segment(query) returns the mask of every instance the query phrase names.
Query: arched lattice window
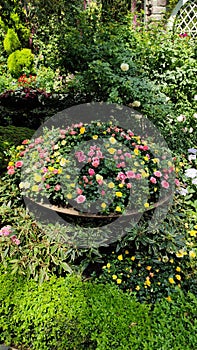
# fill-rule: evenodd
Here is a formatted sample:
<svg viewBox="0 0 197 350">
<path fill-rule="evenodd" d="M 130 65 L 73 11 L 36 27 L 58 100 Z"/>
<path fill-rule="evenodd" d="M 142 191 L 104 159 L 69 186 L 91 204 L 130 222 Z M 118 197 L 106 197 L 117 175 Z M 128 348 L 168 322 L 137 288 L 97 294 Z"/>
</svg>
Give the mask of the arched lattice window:
<svg viewBox="0 0 197 350">
<path fill-rule="evenodd" d="M 192 37 L 192 38 L 196 38 L 197 36 L 197 0 L 180 0 L 177 5 L 173 11 L 171 15 L 168 23 L 168 27 L 175 33 L 183 34 L 186 33 Z"/>
</svg>

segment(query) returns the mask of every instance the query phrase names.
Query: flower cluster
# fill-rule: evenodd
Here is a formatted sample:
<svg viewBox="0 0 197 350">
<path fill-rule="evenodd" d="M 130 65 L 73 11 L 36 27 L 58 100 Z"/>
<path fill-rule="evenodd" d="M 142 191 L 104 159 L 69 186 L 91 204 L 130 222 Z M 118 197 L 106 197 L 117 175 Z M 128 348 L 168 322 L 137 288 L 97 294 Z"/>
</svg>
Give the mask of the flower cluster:
<svg viewBox="0 0 197 350">
<path fill-rule="evenodd" d="M 59 128 L 50 130 L 46 129 L 43 135 L 31 141 L 24 140 L 23 145 L 18 147 L 18 159 L 8 164 L 8 174 L 13 176 L 22 167 L 22 177 L 19 186 L 23 194 L 37 201 L 42 202 L 48 201 L 52 204 L 69 207 L 74 207 L 82 211 L 106 214 L 117 213 L 123 213 L 129 202 L 129 208 L 133 210 L 143 210 L 152 206 L 159 198 L 161 190 L 164 196 L 171 194 L 174 181 L 174 166 L 167 156 L 164 149 L 160 149 L 152 142 L 148 142 L 137 136 L 130 130 L 126 130 L 110 123 L 101 124 L 99 121 L 89 124 L 75 124 L 64 129 Z"/>
<path fill-rule="evenodd" d="M 31 76 L 27 77 L 26 75 L 27 74 L 24 74 L 18 78 L 18 82 L 19 86 L 26 87 L 34 85 L 34 84 L 36 80 L 36 76 L 29 75 Z"/>
<path fill-rule="evenodd" d="M 20 243 L 20 241 L 15 234 L 13 228 L 9 225 L 5 226 L 0 229 L 0 237 L 6 237 L 10 238 L 11 242 L 17 245 L 21 244 Z"/>
</svg>

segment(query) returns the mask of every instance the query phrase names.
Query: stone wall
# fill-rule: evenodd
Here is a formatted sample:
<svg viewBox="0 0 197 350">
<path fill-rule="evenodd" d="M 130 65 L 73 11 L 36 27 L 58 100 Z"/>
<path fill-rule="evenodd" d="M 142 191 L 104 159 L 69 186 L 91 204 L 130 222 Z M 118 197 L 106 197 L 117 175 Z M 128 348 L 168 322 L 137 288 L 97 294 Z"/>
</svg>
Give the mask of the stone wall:
<svg viewBox="0 0 197 350">
<path fill-rule="evenodd" d="M 146 19 L 148 22 L 151 18 L 151 20 L 157 20 L 155 21 L 161 20 L 166 11 L 167 4 L 167 0 L 147 0 L 145 1 L 146 9 Z"/>
</svg>

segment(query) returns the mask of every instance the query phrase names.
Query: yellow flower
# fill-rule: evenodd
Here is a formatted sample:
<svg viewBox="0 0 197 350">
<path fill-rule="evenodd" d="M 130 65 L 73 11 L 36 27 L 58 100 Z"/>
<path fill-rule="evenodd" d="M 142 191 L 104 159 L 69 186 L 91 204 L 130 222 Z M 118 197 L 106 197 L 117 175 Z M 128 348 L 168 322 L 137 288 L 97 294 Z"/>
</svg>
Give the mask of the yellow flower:
<svg viewBox="0 0 197 350">
<path fill-rule="evenodd" d="M 108 269 L 112 266 L 111 265 L 110 263 L 106 263 L 108 264 L 106 265 Z"/>
<path fill-rule="evenodd" d="M 117 257 L 119 261 L 122 261 L 123 259 L 123 255 L 122 254 Z"/>
<path fill-rule="evenodd" d="M 138 284 L 135 289 L 138 291 L 140 290 L 140 286 Z"/>
<path fill-rule="evenodd" d="M 132 256 L 131 259 L 133 262 L 135 260 L 135 256 Z"/>
<path fill-rule="evenodd" d="M 68 193 L 67 196 L 68 199 L 72 199 L 73 197 L 71 193 Z"/>
<path fill-rule="evenodd" d="M 117 279 L 117 275 L 112 275 L 112 279 L 115 280 Z"/>
<path fill-rule="evenodd" d="M 121 207 L 117 206 L 115 210 L 115 211 L 120 212 L 122 211 Z"/>
<path fill-rule="evenodd" d="M 146 268 L 149 272 L 150 271 L 152 267 L 151 266 L 147 266 Z"/>
<path fill-rule="evenodd" d="M 149 175 L 147 172 L 143 171 L 142 170 L 141 174 L 143 178 L 150 176 Z"/>
<path fill-rule="evenodd" d="M 115 193 L 117 197 L 122 197 L 122 192 L 117 192 Z"/>
<path fill-rule="evenodd" d="M 149 203 L 145 203 L 144 206 L 145 208 L 149 208 Z"/>
<path fill-rule="evenodd" d="M 169 261 L 171 261 L 169 262 L 173 264 L 174 263 L 174 259 L 171 258 Z"/>
<path fill-rule="evenodd" d="M 31 188 L 33 192 L 38 192 L 39 191 L 39 187 L 37 185 L 33 185 L 35 186 L 31 186 L 33 187 Z"/>
<path fill-rule="evenodd" d="M 68 179 L 70 179 L 70 175 L 68 175 L 64 176 Z"/>
<path fill-rule="evenodd" d="M 148 277 L 146 277 L 146 281 L 144 283 L 145 286 L 150 286 L 151 284 L 150 278 Z"/>
<path fill-rule="evenodd" d="M 101 174 L 96 174 L 96 180 L 98 181 L 102 180 L 101 181 L 103 180 L 103 176 L 99 175 Z"/>
<path fill-rule="evenodd" d="M 103 202 L 101 205 L 102 208 L 105 209 L 107 205 Z"/>
<path fill-rule="evenodd" d="M 176 269 L 177 272 L 180 272 L 181 270 L 180 266 L 179 268 L 178 266 Z"/>
<path fill-rule="evenodd" d="M 134 154 L 137 155 L 139 154 L 139 151 L 136 147 L 134 150 Z"/>
<path fill-rule="evenodd" d="M 109 140 L 111 144 L 115 144 L 117 142 L 115 138 L 114 137 L 110 137 Z"/>
<path fill-rule="evenodd" d="M 191 258 L 195 258 L 196 257 L 196 253 L 194 251 L 190 251 L 189 254 L 190 259 Z"/>
<path fill-rule="evenodd" d="M 154 164 L 159 163 L 159 159 L 157 158 L 156 158 L 152 159 L 152 160 Z"/>
<path fill-rule="evenodd" d="M 171 284 L 174 284 L 175 282 L 173 278 L 171 277 L 168 279 Z"/>
<path fill-rule="evenodd" d="M 84 134 L 86 129 L 84 128 L 86 127 L 81 127 L 80 130 L 80 134 Z"/>
<path fill-rule="evenodd" d="M 61 166 L 64 166 L 67 162 L 68 161 L 64 158 L 61 158 L 60 163 Z"/>
<path fill-rule="evenodd" d="M 121 284 L 122 282 L 122 280 L 120 279 L 118 279 L 116 280 L 117 284 Z"/>
<path fill-rule="evenodd" d="M 98 139 L 98 135 L 94 135 L 91 137 L 95 140 L 97 140 Z"/>
<path fill-rule="evenodd" d="M 194 227 L 194 229 L 196 229 L 197 231 L 197 223 Z"/>
<path fill-rule="evenodd" d="M 175 276 L 178 281 L 180 281 L 181 280 L 181 276 L 178 274 L 175 275 Z"/>
<path fill-rule="evenodd" d="M 13 166 L 14 164 L 14 162 L 10 162 L 9 161 L 8 166 Z"/>
<path fill-rule="evenodd" d="M 52 171 L 53 173 L 54 167 L 49 166 L 48 169 L 51 173 Z"/>
<path fill-rule="evenodd" d="M 186 254 L 187 256 L 187 252 L 182 249 L 180 250 L 176 253 L 176 257 L 180 258 L 185 256 Z"/>
<path fill-rule="evenodd" d="M 125 250 L 125 254 L 128 255 L 129 253 L 129 251 L 127 250 Z"/>
<path fill-rule="evenodd" d="M 149 157 L 145 156 L 143 157 L 145 161 L 149 161 Z"/>
<path fill-rule="evenodd" d="M 114 186 L 115 186 L 113 182 L 111 182 L 108 184 L 108 188 L 114 188 Z"/>
<path fill-rule="evenodd" d="M 185 223 L 185 228 L 188 228 L 189 227 L 188 223 Z"/>
<path fill-rule="evenodd" d="M 170 302 L 172 301 L 172 300 L 171 296 L 169 296 L 165 299 Z"/>
<path fill-rule="evenodd" d="M 66 144 L 66 140 L 62 140 L 61 145 L 65 146 L 64 145 Z"/>
<path fill-rule="evenodd" d="M 71 182 L 70 187 L 74 188 L 75 187 L 75 183 L 72 183 Z"/>
<path fill-rule="evenodd" d="M 113 148 L 109 148 L 108 151 L 109 153 L 113 155 L 116 151 L 117 150 Z"/>
<path fill-rule="evenodd" d="M 59 168 L 58 170 L 58 174 L 61 174 L 62 172 L 62 168 Z"/>
<path fill-rule="evenodd" d="M 121 188 L 125 185 L 121 183 L 122 184 L 119 184 L 120 189 Z"/>
<path fill-rule="evenodd" d="M 42 179 L 42 177 L 38 174 L 34 174 L 34 181 L 36 182 L 40 182 Z"/>
<path fill-rule="evenodd" d="M 196 230 L 192 230 L 190 231 L 189 232 L 190 236 L 195 237 L 196 237 L 197 231 Z"/>
</svg>

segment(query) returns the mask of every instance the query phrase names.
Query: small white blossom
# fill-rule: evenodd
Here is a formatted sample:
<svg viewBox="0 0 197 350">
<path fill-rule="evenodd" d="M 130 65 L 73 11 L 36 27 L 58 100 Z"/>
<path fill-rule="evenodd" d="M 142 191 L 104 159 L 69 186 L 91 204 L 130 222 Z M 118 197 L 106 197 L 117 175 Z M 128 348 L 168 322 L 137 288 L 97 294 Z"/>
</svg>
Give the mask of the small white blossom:
<svg viewBox="0 0 197 350">
<path fill-rule="evenodd" d="M 129 69 L 129 65 L 126 63 L 122 63 L 120 67 L 122 71 L 128 71 Z"/>
<path fill-rule="evenodd" d="M 189 161 L 196 160 L 196 155 L 192 154 L 191 153 L 188 157 L 188 159 Z"/>
<path fill-rule="evenodd" d="M 189 133 L 192 133 L 193 132 L 193 128 L 191 127 L 190 126 Z"/>
<path fill-rule="evenodd" d="M 197 119 L 197 113 L 194 113 L 193 116 L 193 118 Z"/>
<path fill-rule="evenodd" d="M 197 100 L 197 95 L 194 95 L 194 100 Z"/>
<path fill-rule="evenodd" d="M 192 180 L 192 184 L 197 185 L 197 177 Z"/>
<path fill-rule="evenodd" d="M 177 120 L 178 122 L 182 122 L 186 120 L 186 117 L 183 115 L 181 115 L 177 117 Z"/>
<path fill-rule="evenodd" d="M 185 196 L 186 196 L 187 193 L 188 195 L 188 190 L 184 188 L 182 188 L 179 190 L 179 194 Z"/>
<path fill-rule="evenodd" d="M 191 169 L 187 169 L 185 172 L 185 176 L 189 178 L 193 178 L 197 177 L 197 170 L 194 168 L 189 168 Z"/>
</svg>

